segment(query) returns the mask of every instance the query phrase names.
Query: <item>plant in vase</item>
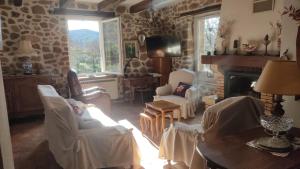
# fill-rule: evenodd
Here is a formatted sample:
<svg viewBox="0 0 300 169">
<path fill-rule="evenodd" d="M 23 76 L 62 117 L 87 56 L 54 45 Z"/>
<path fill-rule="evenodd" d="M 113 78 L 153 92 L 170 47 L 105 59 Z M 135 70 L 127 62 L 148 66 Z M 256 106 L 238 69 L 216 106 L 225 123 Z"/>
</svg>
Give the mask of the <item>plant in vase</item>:
<svg viewBox="0 0 300 169">
<path fill-rule="evenodd" d="M 285 7 L 283 12 L 282 15 L 288 15 L 288 17 L 290 17 L 298 23 L 298 29 L 296 43 L 296 48 L 297 62 L 300 67 L 300 9 L 296 9 L 292 4 L 290 7 Z"/>
<path fill-rule="evenodd" d="M 271 27 L 273 31 L 273 36 L 275 40 L 276 38 L 277 43 L 277 47 L 279 52 L 278 53 L 277 55 L 280 56 L 281 42 L 282 25 L 279 21 L 278 21 L 275 23 L 270 22 Z"/>
</svg>

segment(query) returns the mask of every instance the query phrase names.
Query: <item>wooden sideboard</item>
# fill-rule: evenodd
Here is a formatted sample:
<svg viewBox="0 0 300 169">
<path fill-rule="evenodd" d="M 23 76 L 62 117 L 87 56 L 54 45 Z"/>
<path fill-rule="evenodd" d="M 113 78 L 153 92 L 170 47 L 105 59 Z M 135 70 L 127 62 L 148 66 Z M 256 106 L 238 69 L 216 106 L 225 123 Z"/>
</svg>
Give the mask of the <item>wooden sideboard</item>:
<svg viewBox="0 0 300 169">
<path fill-rule="evenodd" d="M 53 84 L 53 82 L 51 76 L 37 75 L 6 75 L 8 76 L 3 76 L 5 91 L 7 106 L 8 111 L 8 115 L 10 119 L 17 118 L 21 118 L 30 116 L 35 115 L 42 115 L 43 113 L 43 106 L 40 99 L 37 88 L 37 85 L 44 85 Z"/>
<path fill-rule="evenodd" d="M 160 81 L 160 86 L 162 86 L 168 83 L 169 75 L 171 73 L 172 69 L 172 58 L 168 57 L 155 57 L 153 58 L 152 59 L 152 64 L 154 72 L 157 73 L 161 74 Z"/>
</svg>

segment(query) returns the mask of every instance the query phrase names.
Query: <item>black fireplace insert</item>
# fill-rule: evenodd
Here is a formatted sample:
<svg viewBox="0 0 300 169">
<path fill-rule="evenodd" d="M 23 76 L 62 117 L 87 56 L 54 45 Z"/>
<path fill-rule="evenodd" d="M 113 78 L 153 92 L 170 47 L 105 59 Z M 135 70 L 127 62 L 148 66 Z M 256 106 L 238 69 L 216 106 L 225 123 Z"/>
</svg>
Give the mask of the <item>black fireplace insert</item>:
<svg viewBox="0 0 300 169">
<path fill-rule="evenodd" d="M 224 92 L 225 98 L 237 96 L 252 96 L 258 98 L 260 98 L 260 93 L 256 92 L 253 90 L 255 83 L 258 79 L 261 73 L 262 72 L 250 72 L 232 71 L 226 71 L 224 77 Z"/>
</svg>

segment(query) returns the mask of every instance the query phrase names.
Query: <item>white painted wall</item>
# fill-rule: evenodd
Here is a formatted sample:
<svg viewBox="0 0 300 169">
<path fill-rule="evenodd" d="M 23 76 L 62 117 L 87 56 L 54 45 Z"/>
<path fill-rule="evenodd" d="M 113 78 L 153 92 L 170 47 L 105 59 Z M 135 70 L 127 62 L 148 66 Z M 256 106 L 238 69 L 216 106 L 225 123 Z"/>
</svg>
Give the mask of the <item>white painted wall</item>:
<svg viewBox="0 0 300 169">
<path fill-rule="evenodd" d="M 283 16 L 282 19 L 283 28 L 282 35 L 282 51 L 289 49 L 289 55 L 293 58 L 291 59 L 296 60 L 296 39 L 298 28 L 298 26 L 296 22 L 290 18 L 286 16 Z M 285 101 L 284 104 L 284 108 L 286 112 L 286 114 L 294 119 L 295 125 L 296 127 L 300 128 L 300 101 L 296 101 L 295 102 L 294 97 L 284 97 Z M 289 7 L 292 3 L 297 9 L 300 9 L 300 0 L 285 0 L 284 5 Z"/>
<path fill-rule="evenodd" d="M 272 31 L 271 27 L 269 23 L 279 21 L 281 20 L 281 16 L 280 12 L 283 6 L 283 0 L 275 0 L 275 6 L 273 11 L 269 11 L 257 13 L 253 13 L 253 0 L 222 0 L 221 15 L 221 22 L 225 20 L 235 22 L 231 26 L 231 30 L 230 43 L 229 45 L 231 52 L 233 48 L 233 40 L 241 38 L 241 44 L 248 43 L 249 40 L 259 41 L 263 40 L 266 34 L 272 35 Z M 277 46 L 275 41 L 269 45 L 269 49 L 274 51 L 278 51 Z M 260 53 L 264 53 L 264 46 L 265 45 L 261 44 L 259 49 Z M 218 49 L 221 50 L 220 45 L 218 45 Z"/>
<path fill-rule="evenodd" d="M 11 140 L 9 127 L 8 120 L 6 103 L 4 91 L 4 88 L 2 75 L 1 62 L 0 63 L 0 138 L 1 152 L 2 156 L 3 164 L 4 169 L 14 169 L 13 157 L 12 150 Z"/>
</svg>

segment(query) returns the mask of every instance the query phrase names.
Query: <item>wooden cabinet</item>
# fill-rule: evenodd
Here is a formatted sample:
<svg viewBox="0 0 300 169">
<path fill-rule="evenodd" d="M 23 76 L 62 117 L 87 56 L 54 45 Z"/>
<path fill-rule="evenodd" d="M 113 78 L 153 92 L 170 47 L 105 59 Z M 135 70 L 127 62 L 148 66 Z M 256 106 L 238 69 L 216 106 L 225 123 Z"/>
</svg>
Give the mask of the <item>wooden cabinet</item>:
<svg viewBox="0 0 300 169">
<path fill-rule="evenodd" d="M 161 86 L 164 85 L 168 83 L 169 75 L 172 69 L 172 58 L 168 57 L 156 57 L 152 58 L 152 63 L 153 69 L 155 73 L 158 73 L 162 75 L 160 78 L 160 84 Z"/>
<path fill-rule="evenodd" d="M 28 116 L 36 115 L 40 115 L 43 114 L 43 106 L 40 99 L 37 88 L 37 85 L 40 85 L 53 84 L 50 76 L 46 76 L 30 75 L 26 76 L 21 75 L 23 76 L 4 76 L 4 82 L 5 92 L 7 104 L 9 118 L 20 118 Z"/>
</svg>

